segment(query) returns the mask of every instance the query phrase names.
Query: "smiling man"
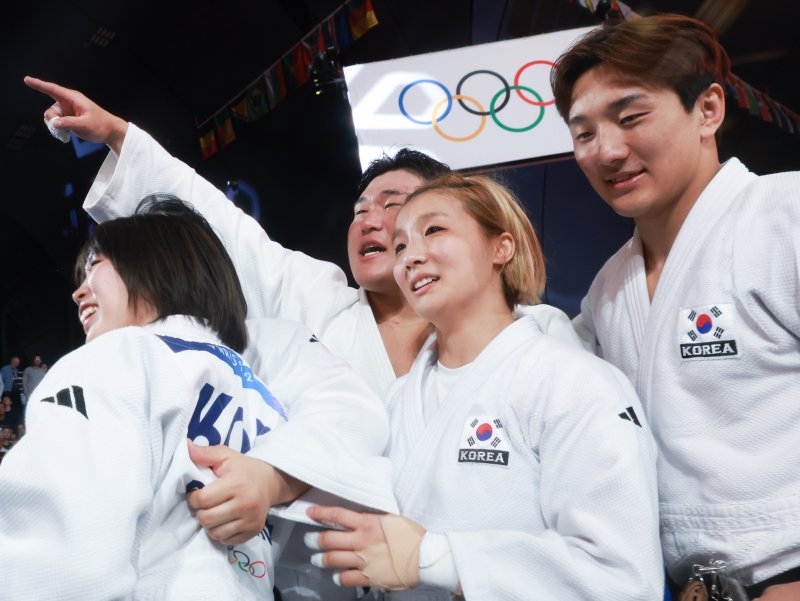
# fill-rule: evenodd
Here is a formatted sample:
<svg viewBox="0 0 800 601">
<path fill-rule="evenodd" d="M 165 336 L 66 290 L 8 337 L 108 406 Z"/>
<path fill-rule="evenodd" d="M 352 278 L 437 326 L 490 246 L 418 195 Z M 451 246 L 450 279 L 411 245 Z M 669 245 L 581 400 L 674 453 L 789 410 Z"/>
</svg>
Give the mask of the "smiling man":
<svg viewBox="0 0 800 601">
<path fill-rule="evenodd" d="M 606 25 L 587 34 L 560 58 L 552 75 L 557 107 L 572 132 L 576 160 L 599 195 L 620 215 L 634 218 L 636 233 L 601 269 L 584 301 L 574 325 L 599 354 L 624 371 L 636 387 L 660 447 L 659 474 L 662 542 L 669 572 L 675 582 L 685 582 L 692 564 L 718 559 L 728 562 L 728 572 L 747 586 L 747 593 L 765 600 L 800 599 L 800 544 L 800 408 L 796 391 L 800 383 L 800 197 L 800 172 L 758 177 L 734 157 L 720 165 L 715 135 L 725 117 L 724 85 L 730 62 L 715 33 L 701 22 L 677 15 L 662 15 Z"/>
</svg>

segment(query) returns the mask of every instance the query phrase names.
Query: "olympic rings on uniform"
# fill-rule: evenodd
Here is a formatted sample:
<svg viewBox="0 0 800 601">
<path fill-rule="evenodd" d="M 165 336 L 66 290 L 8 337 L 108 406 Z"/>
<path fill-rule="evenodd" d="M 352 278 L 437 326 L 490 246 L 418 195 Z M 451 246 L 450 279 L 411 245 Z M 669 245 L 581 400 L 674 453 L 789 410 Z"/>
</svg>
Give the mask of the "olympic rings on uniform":
<svg viewBox="0 0 800 601">
<path fill-rule="evenodd" d="M 488 113 L 483 110 L 483 106 L 474 98 L 459 94 L 457 94 L 451 97 L 458 100 L 460 104 L 466 99 L 474 103 L 480 111 L 472 113 L 481 116 L 481 121 L 479 127 L 472 133 L 463 137 L 455 137 L 444 133 L 440 128 L 436 116 L 436 112 L 447 99 L 441 99 L 433 109 L 432 123 L 435 130 L 443 137 L 448 140 L 456 142 L 463 142 L 472 139 L 481 133 L 486 123 L 486 116 Z M 502 89 L 498 94 L 503 93 Z"/>
<path fill-rule="evenodd" d="M 556 66 L 554 62 L 546 60 L 536 60 L 527 63 L 520 68 L 515 75 L 514 82 L 514 86 L 519 86 L 519 80 L 523 71 L 529 67 L 539 64 L 543 64 L 548 65 L 554 68 Z M 539 106 L 541 107 L 551 105 L 555 103 L 555 97 L 547 102 L 543 102 L 541 97 L 536 94 L 536 95 L 540 102 L 529 100 L 521 93 L 520 89 L 517 89 L 518 96 L 524 101 L 535 106 Z M 503 106 L 505 106 L 504 102 Z"/>
<path fill-rule="evenodd" d="M 265 562 L 259 560 L 251 563 L 249 556 L 242 551 L 235 549 L 230 551 L 229 562 L 232 563 L 237 563 L 240 570 L 248 572 L 249 574 L 258 579 L 264 578 L 267 572 L 267 568 Z"/>
<path fill-rule="evenodd" d="M 524 64 L 515 72 L 514 85 L 509 85 L 508 81 L 498 72 L 485 69 L 473 70 L 461 77 L 456 87 L 456 93 L 452 94 L 444 84 L 434 79 L 418 79 L 404 86 L 398 98 L 399 109 L 402 115 L 414 123 L 421 125 L 430 125 L 441 137 L 454 142 L 464 142 L 474 139 L 484 130 L 487 121 L 486 117 L 490 116 L 496 125 L 507 132 L 520 133 L 528 131 L 540 124 L 544 117 L 545 107 L 555 104 L 555 98 L 546 101 L 534 90 L 520 84 L 520 78 L 527 69 L 537 65 L 555 66 L 554 62 L 547 60 L 534 60 Z M 405 106 L 405 96 L 417 84 L 431 84 L 441 89 L 446 96 L 435 103 L 430 121 L 422 120 L 411 116 Z M 526 126 L 517 128 L 502 122 L 498 115 L 509 103 L 511 96 L 511 90 L 515 90 L 520 99 L 530 105 L 539 107 L 539 114 L 533 122 Z M 460 137 L 449 135 L 442 130 L 441 123 L 451 112 L 454 100 L 467 112 L 481 118 L 480 124 L 472 133 Z M 495 76 L 503 86 L 492 98 L 488 111 L 473 97 L 461 93 L 469 78 L 480 74 Z M 436 115 L 446 103 L 446 107 L 441 115 Z"/>
<path fill-rule="evenodd" d="M 524 90 L 539 99 L 539 105 L 540 110 L 538 118 L 531 125 L 521 128 L 513 128 L 502 123 L 500 121 L 497 117 L 494 106 L 498 98 L 503 92 L 503 90 L 499 91 L 493 98 L 490 105 L 491 116 L 495 123 L 504 130 L 516 133 L 524 132 L 534 128 L 534 127 L 540 123 L 544 116 L 545 109 L 540 95 L 530 88 L 523 86 L 514 85 L 509 88 L 518 90 Z"/>
</svg>

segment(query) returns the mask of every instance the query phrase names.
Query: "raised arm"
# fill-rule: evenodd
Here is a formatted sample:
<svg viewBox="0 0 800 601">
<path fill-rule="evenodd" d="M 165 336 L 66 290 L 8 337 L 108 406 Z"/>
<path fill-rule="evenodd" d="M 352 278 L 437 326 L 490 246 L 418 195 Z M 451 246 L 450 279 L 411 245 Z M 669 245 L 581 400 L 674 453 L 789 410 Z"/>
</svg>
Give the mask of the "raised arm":
<svg viewBox="0 0 800 601">
<path fill-rule="evenodd" d="M 190 203 L 207 219 L 222 240 L 236 267 L 247 301 L 249 318 L 278 318 L 299 321 L 319 334 L 333 315 L 356 301 L 357 292 L 349 288 L 344 273 L 334 264 L 316 260 L 302 253 L 286 249 L 269 238 L 259 223 L 239 209 L 217 188 L 197 174 L 192 168 L 171 155 L 144 131 L 101 108 L 79 92 L 33 78 L 26 78 L 26 84 L 50 96 L 60 105 L 48 108 L 44 117 L 53 118 L 60 114 L 58 126 L 86 139 L 109 144 L 113 152 L 105 160 L 85 200 L 84 208 L 98 222 L 133 214 L 141 199 L 152 193 L 173 194 Z"/>
<path fill-rule="evenodd" d="M 106 144 L 118 155 L 121 149 L 128 127 L 127 122 L 103 109 L 80 92 L 66 88 L 54 83 L 27 76 L 23 79 L 27 86 L 51 97 L 56 102 L 44 112 L 45 121 L 60 130 L 73 132 L 80 138 L 92 142 Z"/>
</svg>

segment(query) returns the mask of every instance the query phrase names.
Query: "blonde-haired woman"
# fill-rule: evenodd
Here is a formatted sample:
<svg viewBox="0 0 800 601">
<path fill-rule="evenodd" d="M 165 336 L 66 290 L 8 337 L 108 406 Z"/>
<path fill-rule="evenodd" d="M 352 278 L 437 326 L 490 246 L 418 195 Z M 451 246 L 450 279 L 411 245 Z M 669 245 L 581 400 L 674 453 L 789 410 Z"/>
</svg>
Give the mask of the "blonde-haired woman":
<svg viewBox="0 0 800 601">
<path fill-rule="evenodd" d="M 334 578 L 345 586 L 370 586 L 390 591 L 389 599 L 450 599 L 453 592 L 471 600 L 653 600 L 663 595 L 655 468 L 656 449 L 635 394 L 623 374 L 594 356 L 546 337 L 529 317 L 514 318 L 514 304 L 537 302 L 545 283 L 544 258 L 530 222 L 511 192 L 488 178 L 449 175 L 428 184 L 412 194 L 398 214 L 394 240 L 396 256 L 394 275 L 412 308 L 435 325 L 435 333 L 426 344 L 409 373 L 391 388 L 393 485 L 403 517 L 356 513 L 338 508 L 313 507 L 310 517 L 344 527 L 344 531 L 326 531 L 307 542 L 327 551 L 314 557 L 316 564 L 340 570 Z"/>
</svg>

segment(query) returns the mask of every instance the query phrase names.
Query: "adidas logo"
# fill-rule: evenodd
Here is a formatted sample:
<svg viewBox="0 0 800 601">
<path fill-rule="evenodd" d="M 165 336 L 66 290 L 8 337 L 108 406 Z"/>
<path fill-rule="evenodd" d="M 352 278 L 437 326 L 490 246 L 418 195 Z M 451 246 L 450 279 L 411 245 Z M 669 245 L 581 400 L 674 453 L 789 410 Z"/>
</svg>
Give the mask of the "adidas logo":
<svg viewBox="0 0 800 601">
<path fill-rule="evenodd" d="M 70 393 L 70 388 L 61 389 L 54 397 L 41 398 L 41 402 L 47 402 L 57 404 L 72 409 L 76 410 L 88 419 L 82 387 L 72 385 Z"/>
<path fill-rule="evenodd" d="M 634 407 L 629 406 L 625 411 L 618 414 L 621 419 L 628 421 L 632 421 L 636 426 L 641 427 L 641 424 L 633 408 Z"/>
</svg>

